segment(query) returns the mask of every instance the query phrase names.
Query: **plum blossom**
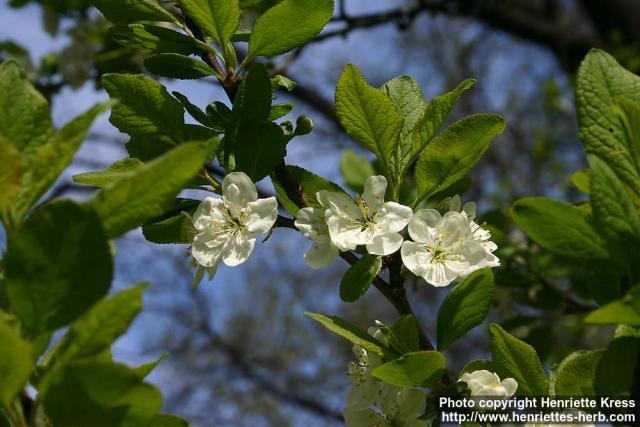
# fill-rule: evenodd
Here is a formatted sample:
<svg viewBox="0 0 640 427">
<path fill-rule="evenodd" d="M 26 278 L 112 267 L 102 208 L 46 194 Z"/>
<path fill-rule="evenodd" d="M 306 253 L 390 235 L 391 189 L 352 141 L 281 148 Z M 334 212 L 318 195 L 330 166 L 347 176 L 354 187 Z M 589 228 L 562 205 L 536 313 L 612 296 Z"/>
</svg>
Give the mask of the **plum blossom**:
<svg viewBox="0 0 640 427">
<path fill-rule="evenodd" d="M 196 233 L 191 248 L 191 254 L 194 260 L 199 267 L 194 283 L 198 283 L 206 270 L 212 277 L 221 261 L 228 266 L 236 266 L 246 261 L 252 252 L 256 241 L 254 235 L 268 232 L 275 223 L 277 216 L 277 202 L 274 196 L 259 200 L 255 185 L 246 174 L 239 172 L 232 172 L 225 177 L 222 184 L 222 198 L 206 197 L 198 207 L 192 217 L 194 229 Z"/>
<path fill-rule="evenodd" d="M 474 239 L 470 223 L 467 217 L 459 212 L 448 212 L 442 217 L 438 211 L 432 209 L 424 209 L 415 213 L 408 226 L 409 234 L 414 241 L 407 241 L 403 244 L 401 252 L 402 259 L 406 267 L 414 274 L 422 277 L 430 284 L 437 287 L 446 286 L 456 279 L 465 277 L 474 271 L 486 266 L 486 252 L 482 244 Z"/>
<path fill-rule="evenodd" d="M 352 348 L 358 360 L 349 364 L 349 376 L 352 380 L 352 384 L 343 413 L 347 427 L 425 427 L 429 424 L 425 421 L 417 419 L 424 405 L 424 393 L 420 390 L 408 387 L 398 387 L 383 382 L 371 376 L 370 372 L 382 364 L 382 357 L 356 345 Z M 368 329 L 369 334 L 382 343 L 388 345 L 387 340 L 377 327 Z"/>
<path fill-rule="evenodd" d="M 355 250 L 358 245 L 365 245 L 369 253 L 375 255 L 387 255 L 397 251 L 402 246 L 403 238 L 399 232 L 405 228 L 412 215 L 412 208 L 393 202 L 383 202 L 387 186 L 387 179 L 382 176 L 371 176 L 365 183 L 363 193 L 354 201 L 347 194 L 322 190 L 316 194 L 322 205 L 326 207 L 325 216 L 331 240 L 340 251 Z"/>
<path fill-rule="evenodd" d="M 311 248 L 304 254 L 304 260 L 311 268 L 318 269 L 324 268 L 330 265 L 336 258 L 339 251 L 337 247 L 332 243 L 325 218 L 325 209 L 314 207 L 307 207 L 299 210 L 295 221 L 295 225 L 302 234 L 313 242 Z"/>
<path fill-rule="evenodd" d="M 495 397 L 508 397 L 513 396 L 517 389 L 518 385 L 515 379 L 511 378 L 507 378 L 501 381 L 498 375 L 487 370 L 477 370 L 470 373 L 464 373 L 459 381 L 466 382 L 472 396 Z"/>
</svg>

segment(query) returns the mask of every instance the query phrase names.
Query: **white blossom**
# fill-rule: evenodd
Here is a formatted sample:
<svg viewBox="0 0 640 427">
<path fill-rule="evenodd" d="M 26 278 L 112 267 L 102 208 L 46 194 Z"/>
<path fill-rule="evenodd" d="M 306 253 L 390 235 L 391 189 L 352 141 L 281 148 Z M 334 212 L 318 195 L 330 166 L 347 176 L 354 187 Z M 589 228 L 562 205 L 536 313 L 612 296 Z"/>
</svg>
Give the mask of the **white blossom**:
<svg viewBox="0 0 640 427">
<path fill-rule="evenodd" d="M 275 223 L 277 216 L 277 202 L 275 198 L 258 199 L 257 191 L 255 185 L 246 174 L 239 172 L 232 172 L 225 177 L 222 184 L 222 198 L 206 197 L 193 214 L 193 223 L 196 233 L 191 248 L 191 254 L 196 262 L 200 267 L 196 278 L 198 282 L 205 270 L 212 276 L 220 262 L 230 266 L 236 266 L 246 261 L 252 252 L 256 241 L 254 235 L 268 232 Z"/>
<path fill-rule="evenodd" d="M 409 234 L 413 241 L 407 241 L 402 245 L 401 255 L 405 266 L 414 274 L 422 277 L 430 284 L 437 287 L 446 286 L 456 279 L 465 277 L 474 271 L 486 266 L 486 252 L 481 242 L 475 240 L 470 223 L 466 215 L 459 212 L 448 212 L 442 217 L 438 211 L 431 209 L 424 209 L 415 213 L 409 223 Z"/>
<path fill-rule="evenodd" d="M 420 390 L 408 387 L 398 387 L 388 384 L 376 379 L 370 375 L 371 371 L 382 364 L 382 358 L 356 345 L 353 350 L 358 360 L 349 364 L 349 375 L 353 383 L 343 412 L 345 419 L 346 427 L 425 427 L 429 424 L 425 421 L 417 419 L 424 405 L 424 393 Z M 386 339 L 377 326 L 368 329 L 369 334 L 383 343 L 386 343 Z"/>
<path fill-rule="evenodd" d="M 511 378 L 507 378 L 501 381 L 498 375 L 487 370 L 477 370 L 470 373 L 464 373 L 459 381 L 466 382 L 472 396 L 497 397 L 508 397 L 513 396 L 517 389 L 518 385 L 515 379 Z"/>
<path fill-rule="evenodd" d="M 329 233 L 325 218 L 325 208 L 307 207 L 299 210 L 295 221 L 295 225 L 302 234 L 313 242 L 311 248 L 305 253 L 304 258 L 305 262 L 311 267 L 315 269 L 320 269 L 329 266 L 337 257 L 339 250 L 332 242 Z"/>
<path fill-rule="evenodd" d="M 366 245 L 367 250 L 370 254 L 379 255 L 388 255 L 398 250 L 402 246 L 403 238 L 399 232 L 405 228 L 412 214 L 412 208 L 393 202 L 383 202 L 387 184 L 386 178 L 382 176 L 372 176 L 365 182 L 363 194 L 355 200 L 343 193 L 323 191 L 318 192 L 317 196 L 323 206 L 327 207 L 325 214 L 327 225 L 332 242 L 340 251 L 355 250 L 358 245 Z"/>
</svg>

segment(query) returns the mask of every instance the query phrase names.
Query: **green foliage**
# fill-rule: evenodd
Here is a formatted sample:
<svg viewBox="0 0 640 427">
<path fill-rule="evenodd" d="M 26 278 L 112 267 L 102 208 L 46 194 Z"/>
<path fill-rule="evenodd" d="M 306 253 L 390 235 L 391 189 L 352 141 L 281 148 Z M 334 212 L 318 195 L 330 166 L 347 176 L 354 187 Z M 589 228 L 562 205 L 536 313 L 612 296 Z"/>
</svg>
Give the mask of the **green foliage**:
<svg viewBox="0 0 640 427">
<path fill-rule="evenodd" d="M 379 355 L 383 355 L 387 354 L 387 348 L 379 341 L 370 335 L 365 331 L 355 326 L 336 316 L 327 316 L 315 313 L 305 312 L 304 315 L 313 319 L 330 331 L 350 341 L 354 344 L 358 345 L 366 350 Z"/>
<path fill-rule="evenodd" d="M 180 5 L 187 15 L 192 18 L 204 33 L 207 36 L 211 37 L 224 49 L 240 25 L 240 12 L 238 0 L 179 0 Z"/>
<path fill-rule="evenodd" d="M 249 41 L 249 49 L 245 63 L 258 56 L 273 56 L 285 53 L 308 42 L 319 33 L 333 15 L 334 5 L 334 0 L 285 0 L 271 8 L 256 20 Z"/>
<path fill-rule="evenodd" d="M 361 258 L 347 270 L 340 284 L 340 297 L 343 301 L 352 303 L 355 302 L 366 293 L 370 285 L 382 267 L 382 257 L 367 254 Z"/>
<path fill-rule="evenodd" d="M 156 21 L 171 22 L 180 25 L 179 21 L 165 9 L 154 0 L 94 0 L 92 2 L 103 14 L 109 21 L 123 24 L 144 21 Z"/>
<path fill-rule="evenodd" d="M 418 190 L 418 200 L 422 200 L 448 188 L 466 175 L 487 149 L 492 139 L 504 131 L 506 124 L 502 117 L 490 114 L 480 114 L 466 117 L 447 128 L 427 146 L 420 157 L 416 166 L 415 176 Z"/>
<path fill-rule="evenodd" d="M 342 152 L 340 163 L 340 171 L 348 187 L 352 190 L 360 194 L 364 191 L 364 182 L 371 176 L 375 175 L 375 172 L 371 163 L 366 156 L 358 155 L 354 151 L 347 149 Z"/>
<path fill-rule="evenodd" d="M 590 259 L 595 258 L 608 258 L 608 253 L 604 243 L 592 224 L 592 220 L 588 213 L 584 210 L 564 202 L 548 198 L 536 197 L 529 197 L 518 200 L 511 209 L 512 216 L 515 221 L 532 239 L 545 248 L 556 253 L 573 257 Z"/>
<path fill-rule="evenodd" d="M 622 336 L 613 340 L 602 355 L 600 362 L 597 367 L 594 384 L 594 388 L 597 395 L 623 397 L 629 397 L 632 392 L 632 388 L 637 380 L 636 376 L 629 373 L 636 373 L 640 367 L 640 337 L 634 336 Z"/>
<path fill-rule="evenodd" d="M 181 418 L 174 415 L 168 414 L 160 414 L 156 416 L 149 427 L 190 427 L 190 424 L 185 420 Z"/>
<path fill-rule="evenodd" d="M 392 173 L 392 160 L 399 142 L 404 121 L 391 100 L 378 90 L 368 85 L 361 73 L 354 65 L 347 65 L 337 85 L 336 94 L 336 107 L 338 118 L 348 134 L 364 147 L 375 154 L 381 161 L 387 173 Z"/>
<path fill-rule="evenodd" d="M 105 239 L 103 228 L 96 213 L 91 209 L 67 200 L 58 200 L 38 207 L 10 239 L 4 260 L 5 278 L 4 286 L 11 307 L 20 320 L 23 332 L 31 337 L 65 326 L 83 313 L 108 292 L 112 275 L 112 261 L 110 249 Z"/>
<path fill-rule="evenodd" d="M 48 416 L 56 427 L 94 426 L 99 427 L 141 427 L 148 426 L 159 412 L 162 401 L 160 393 L 155 387 L 143 382 L 134 371 L 123 365 L 105 362 L 98 360 L 86 359 L 65 365 L 64 369 L 41 390 L 39 397 L 46 410 Z"/>
<path fill-rule="evenodd" d="M 596 155 L 609 165 L 617 176 L 637 194 L 640 195 L 640 164 L 634 161 L 634 156 L 628 149 L 638 141 L 628 141 L 625 123 L 619 117 L 619 110 L 612 107 L 613 102 L 619 97 L 624 97 L 635 103 L 640 103 L 640 77 L 626 70 L 618 64 L 614 58 L 601 50 L 593 49 L 589 53 L 579 68 L 577 79 L 576 98 L 578 117 L 580 128 L 580 138 L 583 143 L 588 154 Z"/>
<path fill-rule="evenodd" d="M 152 219 L 142 226 L 144 236 L 148 241 L 161 244 L 174 243 L 179 243 L 188 244 L 192 242 L 195 231 L 191 219 L 184 213 L 192 214 L 200 203 L 200 200 L 184 199 L 177 199 L 174 205 L 161 216 L 157 218 Z"/>
<path fill-rule="evenodd" d="M 422 91 L 416 82 L 408 76 L 400 76 L 384 84 L 381 89 L 394 104 L 397 110 L 404 118 L 400 140 L 395 154 L 392 158 L 393 168 L 399 180 L 403 178 L 409 166 L 413 164 L 423 150 L 434 137 L 436 133 L 444 124 L 461 94 L 473 85 L 474 81 L 469 79 L 462 82 L 452 91 L 435 98 L 427 103 L 425 102 Z"/>
<path fill-rule="evenodd" d="M 215 51 L 212 47 L 194 38 L 170 29 L 158 26 L 147 24 L 132 24 L 128 25 L 119 25 L 112 27 L 108 30 L 110 37 L 123 46 L 131 47 L 149 50 L 158 53 L 172 53 L 186 55 L 211 52 Z"/>
<path fill-rule="evenodd" d="M 636 286 L 630 290 L 628 294 L 623 298 L 607 304 L 592 312 L 585 318 L 585 322 L 597 324 L 623 324 L 633 326 L 640 327 L 640 286 Z"/>
<path fill-rule="evenodd" d="M 492 339 L 491 338 L 492 365 L 498 374 L 502 378 L 510 377 L 515 379 L 518 384 L 517 394 L 523 396 L 543 396 L 547 395 L 548 389 L 548 382 L 542 365 L 534 348 L 509 334 L 497 324 L 492 324 L 490 328 Z"/>
<path fill-rule="evenodd" d="M 149 160 L 158 156 L 184 141 L 184 114 L 182 106 L 175 98 L 171 97 L 162 85 L 142 75 L 107 74 L 102 77 L 102 82 L 110 97 L 118 101 L 112 108 L 110 122 L 122 132 L 126 133 L 131 137 L 131 141 L 127 144 L 127 149 L 132 156 L 144 161 Z"/>
<path fill-rule="evenodd" d="M 473 273 L 461 283 L 455 287 L 443 302 L 438 313 L 437 331 L 438 341 L 438 347 L 441 351 L 460 338 L 471 329 L 481 324 L 484 320 L 491 306 L 495 290 L 493 275 L 490 269 L 483 269 Z"/>
<path fill-rule="evenodd" d="M 205 144 L 193 142 L 180 145 L 162 156 L 131 173 L 126 175 L 104 187 L 89 203 L 96 211 L 102 220 L 107 236 L 116 237 L 127 231 L 137 227 L 147 221 L 164 213 L 171 205 L 176 195 L 201 169 L 208 153 L 208 148 Z"/>
<path fill-rule="evenodd" d="M 124 158 L 124 159 L 117 161 L 103 171 L 88 172 L 75 175 L 72 177 L 75 182 L 80 184 L 91 185 L 99 187 L 103 187 L 115 181 L 140 169 L 144 164 L 139 159 L 133 158 Z"/>
<path fill-rule="evenodd" d="M 322 207 L 316 198 L 317 191 L 325 190 L 335 192 L 345 192 L 342 188 L 336 184 L 305 169 L 297 166 L 287 165 L 286 170 L 289 178 L 298 186 L 302 189 L 304 201 L 312 207 Z M 272 181 L 276 190 L 281 205 L 293 216 L 297 216 L 299 209 L 297 205 L 290 199 L 282 183 L 278 180 L 277 176 L 272 175 Z"/>
<path fill-rule="evenodd" d="M 236 145 L 234 150 L 235 170 L 244 172 L 255 182 L 259 181 L 271 173 L 282 161 L 286 154 L 286 147 L 288 140 L 278 125 L 271 122 L 263 123 L 241 128 L 236 141 Z"/>
<path fill-rule="evenodd" d="M 41 374 L 40 386 L 47 388 L 49 382 L 54 381 L 65 366 L 76 361 L 100 355 L 109 349 L 116 339 L 127 331 L 131 323 L 142 307 L 142 295 L 145 285 L 140 285 L 133 288 L 120 292 L 109 298 L 99 302 L 90 310 L 72 324 L 64 336 L 48 354 L 43 364 L 45 368 Z"/>
<path fill-rule="evenodd" d="M 375 368 L 371 373 L 372 376 L 393 385 L 404 387 L 425 387 L 433 389 L 438 387 L 438 384 L 444 373 L 446 368 L 446 361 L 442 353 L 435 351 L 419 351 L 405 354 L 399 358 Z"/>
<path fill-rule="evenodd" d="M 553 371 L 549 383 L 549 391 L 551 396 L 595 396 L 595 392 L 593 384 L 597 367 L 603 354 L 604 350 L 597 350 L 595 351 L 577 351 L 567 356 Z"/>
<path fill-rule="evenodd" d="M 22 339 L 17 331 L 6 323 L 0 321 L 0 355 L 0 389 L 0 409 L 9 407 L 10 404 L 19 391 L 25 386 L 31 374 L 33 361 L 32 352 L 30 344 Z"/>
<path fill-rule="evenodd" d="M 382 326 L 379 328 L 388 341 L 391 347 L 400 354 L 415 352 L 420 350 L 420 338 L 419 327 L 415 316 L 411 315 L 403 315 L 392 327 Z"/>
<path fill-rule="evenodd" d="M 216 71 L 203 62 L 191 57 L 174 53 L 162 53 L 147 57 L 144 61 L 145 68 L 150 72 L 157 75 L 170 78 L 181 79 L 197 79 L 215 75 Z"/>
<path fill-rule="evenodd" d="M 640 216 L 637 209 L 630 198 L 623 184 L 610 167 L 596 156 L 589 156 L 590 168 L 592 172 L 591 181 L 592 204 L 595 221 L 611 250 L 623 259 L 634 259 L 640 239 Z"/>
</svg>

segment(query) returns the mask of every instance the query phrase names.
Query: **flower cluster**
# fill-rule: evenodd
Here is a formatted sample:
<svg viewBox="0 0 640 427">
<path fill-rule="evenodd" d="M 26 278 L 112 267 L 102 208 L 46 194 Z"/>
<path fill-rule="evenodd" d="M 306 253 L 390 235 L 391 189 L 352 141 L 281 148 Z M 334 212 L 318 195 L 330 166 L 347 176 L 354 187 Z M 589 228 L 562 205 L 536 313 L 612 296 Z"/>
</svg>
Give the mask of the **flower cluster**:
<svg viewBox="0 0 640 427">
<path fill-rule="evenodd" d="M 305 261 L 313 268 L 324 268 L 333 262 L 340 251 L 354 250 L 363 244 L 369 253 L 375 255 L 389 255 L 401 248 L 401 254 L 404 265 L 413 273 L 435 286 L 445 286 L 459 278 L 464 278 L 475 270 L 499 265 L 499 260 L 493 253 L 497 247 L 490 239 L 490 233 L 475 222 L 475 204 L 469 202 L 460 210 L 458 197 L 452 204 L 452 210 L 444 215 L 433 209 L 424 209 L 414 213 L 411 208 L 394 202 L 383 202 L 388 182 L 383 176 L 372 176 L 366 181 L 363 193 L 354 200 L 345 193 L 320 191 L 316 195 L 320 207 L 303 208 L 298 213 L 295 225 L 307 238 L 313 241 L 312 247 L 305 255 Z M 407 227 L 412 241 L 405 241 L 401 232 Z"/>
</svg>

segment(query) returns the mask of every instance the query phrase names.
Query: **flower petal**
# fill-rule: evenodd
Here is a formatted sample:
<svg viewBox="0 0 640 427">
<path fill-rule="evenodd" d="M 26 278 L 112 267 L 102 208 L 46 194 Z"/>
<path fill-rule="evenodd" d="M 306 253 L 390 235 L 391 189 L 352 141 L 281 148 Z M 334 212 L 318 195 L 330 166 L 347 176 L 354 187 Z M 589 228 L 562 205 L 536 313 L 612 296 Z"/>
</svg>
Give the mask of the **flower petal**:
<svg viewBox="0 0 640 427">
<path fill-rule="evenodd" d="M 312 240 L 316 240 L 320 235 L 327 236 L 329 232 L 324 217 L 324 210 L 320 208 L 307 207 L 299 210 L 294 224 L 305 237 Z"/>
<path fill-rule="evenodd" d="M 244 222 L 249 232 L 254 233 L 265 233 L 273 227 L 278 215 L 277 208 L 278 205 L 275 197 L 264 198 L 248 203 L 245 211 L 247 216 Z"/>
<path fill-rule="evenodd" d="M 507 396 L 511 396 L 514 395 L 518 387 L 517 381 L 515 379 L 511 378 L 506 378 L 499 384 L 506 390 Z"/>
<path fill-rule="evenodd" d="M 333 215 L 329 215 L 327 219 L 327 224 L 331 239 L 331 240 L 341 251 L 354 250 L 359 245 L 370 243 L 370 230 L 363 230 L 360 224 L 345 216 Z"/>
<path fill-rule="evenodd" d="M 367 250 L 370 254 L 377 255 L 388 255 L 393 253 L 397 251 L 402 245 L 403 241 L 403 237 L 398 233 L 388 233 L 374 236 L 372 242 L 366 245 Z"/>
<path fill-rule="evenodd" d="M 304 258 L 305 263 L 314 269 L 321 269 L 326 267 L 333 263 L 337 257 L 339 251 L 337 247 L 327 240 L 322 242 L 314 242 L 309 250 L 305 253 Z"/>
<path fill-rule="evenodd" d="M 224 215 L 220 209 L 223 207 L 223 200 L 218 198 L 207 197 L 199 205 L 193 215 L 193 224 L 197 231 L 203 231 L 219 224 L 224 223 L 225 219 Z"/>
<path fill-rule="evenodd" d="M 401 255 L 404 265 L 414 274 L 418 276 L 422 275 L 424 271 L 424 266 L 430 262 L 432 257 L 428 251 L 423 246 L 416 243 L 415 242 L 405 241 L 401 248 Z"/>
<path fill-rule="evenodd" d="M 360 210 L 352 199 L 347 194 L 336 192 L 331 192 L 324 190 L 322 190 L 317 193 L 317 197 L 323 207 L 325 207 L 334 215 L 342 215 L 354 218 L 361 218 L 361 214 Z"/>
<path fill-rule="evenodd" d="M 228 239 L 223 247 L 223 263 L 229 266 L 236 266 L 247 260 L 254 248 L 256 239 L 247 231 L 240 231 L 242 232 L 237 232 Z"/>
<path fill-rule="evenodd" d="M 409 234 L 413 240 L 422 243 L 431 245 L 435 244 L 436 228 L 441 222 L 442 218 L 439 213 L 439 212 L 433 209 L 424 209 L 415 213 L 409 222 L 408 227 Z"/>
<path fill-rule="evenodd" d="M 447 286 L 457 278 L 458 274 L 455 270 L 451 269 L 448 263 L 433 262 L 428 264 L 424 267 L 424 271 L 421 276 L 430 284 L 436 287 L 442 287 Z"/>
<path fill-rule="evenodd" d="M 255 185 L 245 173 L 241 172 L 232 172 L 225 176 L 222 185 L 223 199 L 233 208 L 240 209 L 245 207 L 249 203 L 257 200 L 258 197 Z"/>
<path fill-rule="evenodd" d="M 383 204 L 387 186 L 387 182 L 386 177 L 379 175 L 369 177 L 364 183 L 364 190 L 361 196 L 362 200 L 366 203 L 369 208 L 370 212 L 376 212 L 380 210 Z"/>
<path fill-rule="evenodd" d="M 382 207 L 381 214 L 377 221 L 378 226 L 386 231 L 398 233 L 399 232 L 406 227 L 413 215 L 413 212 L 411 208 L 394 202 L 386 202 Z"/>
<path fill-rule="evenodd" d="M 207 268 L 214 267 L 222 260 L 222 245 L 216 245 L 211 248 L 211 243 L 214 239 L 210 233 L 200 233 L 195 236 L 191 249 L 191 253 L 195 261 L 200 265 Z"/>
</svg>

